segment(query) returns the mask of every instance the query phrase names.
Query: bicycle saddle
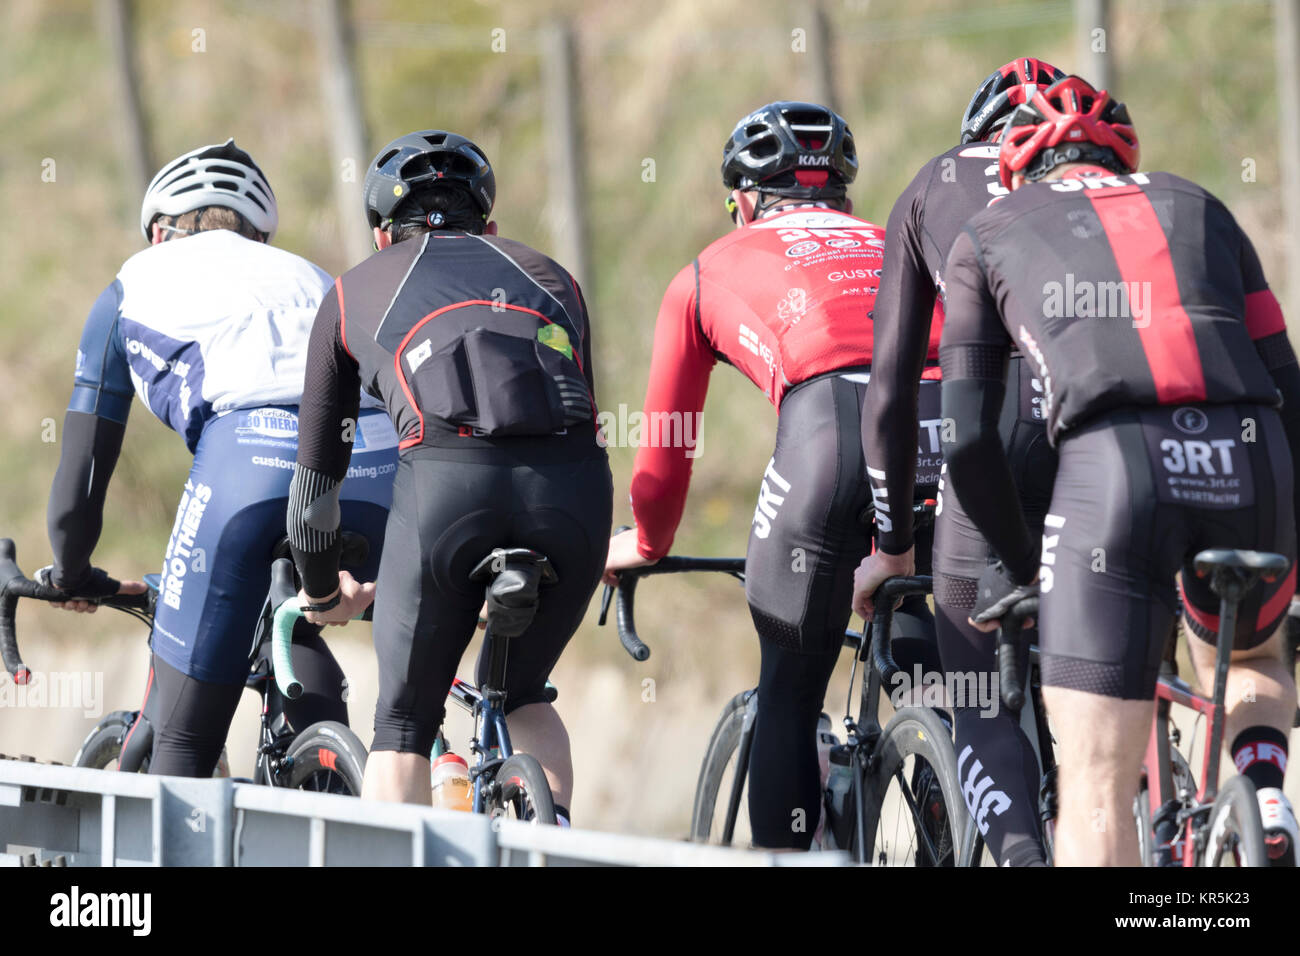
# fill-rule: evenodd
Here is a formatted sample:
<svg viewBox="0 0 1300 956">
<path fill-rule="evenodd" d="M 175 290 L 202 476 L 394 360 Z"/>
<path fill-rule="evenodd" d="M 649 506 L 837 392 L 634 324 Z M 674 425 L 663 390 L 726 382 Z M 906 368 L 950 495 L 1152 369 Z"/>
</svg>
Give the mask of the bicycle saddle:
<svg viewBox="0 0 1300 956">
<path fill-rule="evenodd" d="M 346 530 L 342 532 L 343 545 L 340 560 L 340 565 L 357 567 L 365 563 L 369 555 L 370 547 L 368 539 L 362 534 Z M 282 558 L 292 559 L 288 535 L 280 537 L 272 549 L 271 555 L 272 561 Z"/>
<path fill-rule="evenodd" d="M 1290 566 L 1290 562 L 1285 556 L 1273 553 L 1236 549 L 1209 549 L 1199 552 L 1194 559 L 1194 566 L 1198 575 L 1202 577 L 1219 568 L 1229 568 L 1256 572 L 1266 581 L 1270 582 L 1286 572 Z"/>
<path fill-rule="evenodd" d="M 497 548 L 480 560 L 470 574 L 471 581 L 491 580 L 486 589 L 488 613 L 488 627 L 495 635 L 508 638 L 519 636 L 530 624 L 535 614 L 539 599 L 539 587 L 544 584 L 552 585 L 558 582 L 558 576 L 547 557 L 530 549 L 520 548 Z"/>
</svg>

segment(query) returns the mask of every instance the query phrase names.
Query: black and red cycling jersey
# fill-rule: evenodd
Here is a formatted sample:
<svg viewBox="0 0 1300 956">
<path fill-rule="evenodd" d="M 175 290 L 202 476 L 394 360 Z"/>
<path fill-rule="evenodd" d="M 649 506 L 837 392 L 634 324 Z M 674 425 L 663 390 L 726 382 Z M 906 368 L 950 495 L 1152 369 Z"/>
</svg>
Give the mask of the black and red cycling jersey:
<svg viewBox="0 0 1300 956">
<path fill-rule="evenodd" d="M 947 317 L 941 347 L 945 417 L 953 417 L 954 444 L 945 447 L 949 471 L 965 508 L 1012 571 L 1027 581 L 1038 568 L 1037 545 L 1025 532 L 1013 486 L 995 460 L 1002 449 L 987 433 L 994 393 L 1000 403 L 1006 356 L 1014 345 L 1037 368 L 1049 437 L 1055 443 L 1097 415 L 1119 408 L 1197 404 L 1276 405 L 1281 392 L 1289 440 L 1296 442 L 1300 418 L 1300 377 L 1278 302 L 1268 288 L 1255 250 L 1226 207 L 1201 187 L 1171 174 L 1155 172 L 1116 176 L 1096 167 L 1083 167 L 1057 181 L 1027 185 L 969 221 L 952 247 L 945 276 Z"/>
<path fill-rule="evenodd" d="M 596 429 L 589 322 L 577 283 L 560 265 L 524 244 L 490 235 L 435 231 L 391 245 L 343 274 L 323 300 L 312 328 L 299 421 L 299 447 L 288 521 L 295 559 L 309 594 L 324 595 L 335 589 L 340 539 L 328 526 L 328 507 L 311 516 L 312 501 L 327 497 L 344 479 L 353 450 L 364 448 L 356 423 L 361 390 L 381 400 L 398 434 L 402 457 L 529 462 L 533 465 L 606 458 Z"/>
<path fill-rule="evenodd" d="M 324 473 L 342 475 L 351 446 L 337 438 L 334 423 L 355 414 L 351 408 L 334 407 L 359 387 L 384 402 L 404 450 L 419 446 L 456 449 L 491 444 L 493 425 L 504 426 L 497 437 L 546 435 L 551 448 L 567 445 L 597 453 L 589 324 L 584 299 L 570 274 L 548 257 L 519 242 L 495 236 L 437 230 L 389 247 L 341 275 L 323 301 L 313 328 L 311 350 L 317 361 L 308 365 L 301 415 L 299 462 Z M 497 401 L 521 381 L 550 396 L 564 420 L 533 429 L 509 426 Z M 552 324 L 564 330 L 572 358 L 538 341 L 537 331 Z M 328 422 L 326 448 L 306 440 L 316 418 Z"/>
<path fill-rule="evenodd" d="M 915 446 L 918 423 L 918 381 L 924 377 L 938 377 L 938 369 L 925 369 L 926 361 L 937 358 L 932 345 L 940 336 L 944 310 L 936 295 L 944 283 L 943 272 L 950 247 L 968 218 L 1009 193 L 998 180 L 998 147 L 992 144 L 972 143 L 953 148 L 933 158 L 919 171 L 895 203 L 888 220 L 881 290 L 872 313 L 876 353 L 864 416 L 864 439 L 878 511 L 892 501 L 913 501 L 916 462 Z M 912 522 L 909 508 L 899 508 L 890 522 L 877 521 L 877 542 L 883 551 L 904 553 L 912 545 Z"/>
<path fill-rule="evenodd" d="M 631 487 L 640 554 L 656 560 L 669 550 L 685 504 L 693 458 L 698 451 L 679 442 L 654 440 L 665 432 L 656 423 L 682 420 L 702 412 L 712 369 L 718 359 L 737 367 L 778 407 L 789 388 L 817 376 L 841 369 L 870 367 L 872 356 L 872 327 L 869 318 L 880 283 L 884 231 L 877 225 L 832 209 L 800 207 L 764 217 L 712 243 L 671 281 L 659 311 L 644 412 L 652 434 L 638 451 Z"/>
</svg>

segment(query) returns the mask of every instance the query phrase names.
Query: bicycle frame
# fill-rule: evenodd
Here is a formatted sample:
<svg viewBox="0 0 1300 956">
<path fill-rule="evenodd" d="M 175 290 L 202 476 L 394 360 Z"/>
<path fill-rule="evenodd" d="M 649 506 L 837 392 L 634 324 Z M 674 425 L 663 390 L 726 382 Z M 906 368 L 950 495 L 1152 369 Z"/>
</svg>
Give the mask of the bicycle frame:
<svg viewBox="0 0 1300 956">
<path fill-rule="evenodd" d="M 496 770 L 513 752 L 504 710 L 505 694 L 486 687 L 483 691 L 455 677 L 448 696 L 473 716 L 475 723 L 475 732 L 471 742 L 471 752 L 477 759 L 469 771 L 473 785 L 473 813 L 486 813 L 485 779 L 490 781 Z M 494 748 L 498 751 L 495 757 L 490 756 Z M 485 647 L 490 638 L 485 635 Z"/>
<path fill-rule="evenodd" d="M 1207 699 L 1174 674 L 1160 674 L 1156 687 L 1155 713 L 1143 769 L 1150 815 L 1151 860 L 1155 866 L 1176 865 L 1194 867 L 1207 839 L 1202 826 L 1217 797 L 1226 710 L 1226 690 L 1240 601 L 1261 577 L 1271 581 L 1266 570 L 1271 562 L 1276 575 L 1288 564 L 1283 556 L 1264 553 L 1203 551 L 1195 560 L 1198 575 L 1214 574 L 1213 590 L 1220 596 L 1218 632 L 1216 638 L 1213 697 Z M 1189 794 L 1175 792 L 1170 747 L 1169 717 L 1172 704 L 1184 706 L 1206 717 L 1206 731 L 1198 789 L 1189 805 Z M 1170 650 L 1178 635 L 1176 627 L 1171 633 L 1165 654 L 1166 663 L 1172 663 Z M 1245 556 L 1231 563 L 1223 561 L 1224 554 Z"/>
<path fill-rule="evenodd" d="M 1173 780 L 1169 723 L 1171 706 L 1178 704 L 1206 717 L 1207 727 L 1215 737 L 1221 738 L 1221 713 L 1213 701 L 1196 692 L 1182 678 L 1161 676 L 1157 682 L 1155 713 L 1142 773 L 1146 781 L 1153 835 L 1152 852 L 1154 866 L 1170 866 L 1179 858 L 1183 866 L 1195 866 L 1195 844 L 1193 826 L 1196 817 L 1209 810 L 1217 790 L 1217 781 L 1211 786 L 1211 749 L 1207 738 L 1198 788 L 1191 811 L 1181 805 L 1187 795 L 1177 792 Z M 1213 774 L 1217 779 L 1217 766 Z"/>
</svg>

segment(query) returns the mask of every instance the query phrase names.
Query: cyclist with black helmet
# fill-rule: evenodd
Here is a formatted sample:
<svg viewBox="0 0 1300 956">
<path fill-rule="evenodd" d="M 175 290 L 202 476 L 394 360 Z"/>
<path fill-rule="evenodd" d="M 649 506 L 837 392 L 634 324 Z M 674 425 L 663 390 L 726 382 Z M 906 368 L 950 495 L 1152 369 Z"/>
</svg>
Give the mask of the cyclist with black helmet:
<svg viewBox="0 0 1300 956">
<path fill-rule="evenodd" d="M 750 769 L 749 802 L 754 843 L 766 847 L 808 849 L 821 809 L 815 740 L 819 714 L 848 620 L 853 568 L 869 548 L 869 529 L 861 520 L 869 501 L 860 430 L 861 406 L 873 352 L 869 314 L 879 286 L 883 229 L 853 215 L 846 191 L 859 169 L 852 134 L 842 118 L 822 105 L 776 101 L 741 119 L 726 144 L 721 172 L 735 231 L 711 244 L 672 280 L 659 311 L 644 411 L 652 433 L 638 451 L 630 496 L 637 527 L 612 538 L 606 578 L 613 584 L 619 570 L 655 562 L 669 551 L 685 505 L 693 458 L 704 449 L 685 439 L 685 419 L 697 420 L 703 409 L 711 372 L 718 359 L 734 366 L 766 394 L 779 411 L 775 450 L 760 485 L 747 554 L 745 591 L 761 643 L 758 723 Z M 899 624 L 923 630 L 929 622 L 902 617 Z"/>
<path fill-rule="evenodd" d="M 882 289 L 872 314 L 877 357 L 864 411 L 864 434 L 877 513 L 877 550 L 864 561 L 855 581 L 854 608 L 869 619 L 872 613 L 871 595 L 885 578 L 933 569 L 937 635 L 943 667 L 951 673 L 987 670 L 988 639 L 967 623 L 978 577 L 991 558 L 989 548 L 950 491 L 942 494 L 933 532 L 913 535 L 911 499 L 933 496 L 937 476 L 916 475 L 914 445 L 918 419 L 933 422 L 936 444 L 942 435 L 936 348 L 943 314 L 935 301 L 945 282 L 944 265 L 950 246 L 969 217 L 1009 194 L 997 177 L 998 142 L 1010 114 L 1038 90 L 1065 76 L 1060 70 L 1036 58 L 1022 57 L 1004 65 L 980 85 L 961 120 L 960 143 L 925 164 L 894 205 L 887 227 Z M 971 811 L 998 863 L 1024 866 L 1044 861 L 1038 834 L 1038 771 L 1031 744 L 1011 715 L 988 716 L 974 700 L 952 702 L 960 773 Z M 1032 364 L 1013 354 L 1009 372 L 1011 384 L 999 421 L 1010 464 L 1031 528 L 1041 529 L 1055 473 L 1055 456 L 1045 437 L 1040 381 Z"/>
<path fill-rule="evenodd" d="M 340 571 L 337 499 L 351 484 L 348 465 L 354 451 L 342 424 L 355 417 L 359 390 L 382 401 L 400 437 L 400 454 L 374 617 L 374 640 L 379 662 L 379 696 L 362 797 L 429 804 L 429 758 L 457 666 L 474 633 L 485 592 L 468 575 L 495 547 L 528 547 L 548 556 L 560 581 L 546 590 L 528 632 L 511 643 L 506 682 L 511 735 L 517 749 L 535 755 L 548 774 L 562 821 L 571 802 L 572 774 L 568 737 L 546 693 L 546 679 L 582 618 L 602 572 L 612 513 L 612 479 L 596 426 L 590 325 L 583 297 L 571 275 L 548 257 L 516 241 L 500 238 L 490 218 L 496 189 L 493 170 L 480 147 L 455 133 L 427 129 L 395 139 L 370 164 L 364 186 L 364 208 L 378 252 L 339 278 L 323 302 L 313 327 L 288 524 L 310 621 L 346 621 L 368 606 L 377 590 Z"/>
<path fill-rule="evenodd" d="M 47 509 L 54 564 L 40 575 L 70 594 L 69 609 L 93 612 L 95 605 L 77 599 L 144 590 L 142 582 L 119 583 L 89 563 L 100 532 L 107 488 L 120 452 L 133 393 L 158 418 L 182 437 L 194 457 L 165 556 L 152 638 L 152 664 L 141 719 L 156 724 L 150 772 L 186 776 L 211 776 L 249 673 L 249 645 L 266 595 L 275 545 L 283 536 L 308 340 L 316 310 L 330 286 L 330 276 L 305 259 L 267 245 L 279 222 L 275 197 L 262 172 L 247 153 L 230 140 L 191 151 L 166 164 L 150 184 L 143 199 L 140 226 L 149 248 L 131 257 L 92 307 L 78 347 L 75 383 L 64 424 L 62 453 Z M 396 459 L 396 434 L 370 401 L 355 420 L 359 474 L 339 508 L 345 526 L 368 537 L 372 550 L 366 564 L 351 570 L 370 581 L 377 570 Z M 315 627 L 304 625 L 295 630 L 294 663 L 308 693 L 286 704 L 286 718 L 300 730 L 319 720 L 347 721 L 346 681 Z"/>
<path fill-rule="evenodd" d="M 952 490 L 1001 560 L 981 574 L 971 618 L 988 630 L 1016 600 L 1040 587 L 1040 671 L 1060 763 L 1055 859 L 1059 864 L 1138 864 L 1138 841 L 1131 815 L 1149 732 L 1158 671 L 1177 605 L 1174 582 L 1178 572 L 1192 659 L 1202 687 L 1213 687 L 1218 600 L 1190 561 L 1203 548 L 1241 548 L 1283 553 L 1293 561 L 1288 575 L 1249 591 L 1240 607 L 1226 698 L 1226 735 L 1235 767 L 1255 786 L 1269 852 L 1276 864 L 1295 863 L 1297 823 L 1282 788 L 1297 687 L 1282 659 L 1282 624 L 1296 589 L 1296 508 L 1293 453 L 1300 450 L 1300 368 L 1252 244 L 1223 204 L 1194 183 L 1165 172 L 1138 173 L 1138 139 L 1125 107 L 1073 75 L 1039 92 L 1009 117 L 999 152 L 999 181 L 1012 195 L 970 219 L 952 246 L 945 273 L 947 314 L 942 340 L 943 411 L 955 424 L 944 445 Z M 1007 355 L 1016 342 L 1042 378 L 1044 420 L 1061 460 L 1042 539 L 1025 517 L 998 431 Z"/>
</svg>

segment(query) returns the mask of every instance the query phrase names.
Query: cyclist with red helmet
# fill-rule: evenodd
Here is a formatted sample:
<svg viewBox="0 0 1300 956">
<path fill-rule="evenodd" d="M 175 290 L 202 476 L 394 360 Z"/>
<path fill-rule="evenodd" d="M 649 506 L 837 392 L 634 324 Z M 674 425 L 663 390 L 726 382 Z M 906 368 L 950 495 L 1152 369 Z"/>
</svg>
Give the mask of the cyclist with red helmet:
<svg viewBox="0 0 1300 956">
<path fill-rule="evenodd" d="M 887 576 L 930 572 L 932 542 L 937 636 L 944 667 L 952 673 L 986 670 L 987 638 L 966 623 L 978 577 L 991 558 L 989 548 L 951 494 L 943 495 L 933 534 L 913 531 L 911 505 L 914 496 L 934 497 L 938 476 L 916 475 L 913 445 L 919 422 L 928 426 L 937 446 L 941 423 L 936 340 L 943 312 L 934 305 L 944 282 L 944 263 L 952 243 L 968 218 L 1009 193 L 997 178 L 997 142 L 1011 113 L 1038 90 L 1065 76 L 1059 69 L 1029 56 L 1005 64 L 983 82 L 970 101 L 961 124 L 960 143 L 926 163 L 894 205 L 888 222 L 881 290 L 872 316 L 876 357 L 862 426 L 876 504 L 877 550 L 864 561 L 855 583 L 855 609 L 869 619 L 872 613 L 871 595 Z M 1009 714 L 989 718 L 975 700 L 953 702 L 959 768 L 972 814 L 998 863 L 1027 866 L 1044 860 L 1038 833 L 1038 773 L 1032 745 Z M 1015 483 L 1032 526 L 1040 529 L 1051 491 L 1056 459 L 1045 438 L 1040 388 L 1034 368 L 1016 355 L 1009 366 L 1012 384 L 999 420 Z M 976 786 L 983 777 L 993 781 L 988 787 Z"/>
<path fill-rule="evenodd" d="M 645 411 L 653 434 L 638 450 L 630 495 L 637 528 L 612 538 L 606 568 L 611 583 L 619 570 L 655 562 L 669 551 L 683 511 L 697 446 L 669 435 L 657 423 L 694 422 L 702 411 L 712 370 L 719 359 L 734 366 L 762 390 L 779 410 L 775 449 L 760 485 L 747 554 L 745 590 L 762 647 L 757 726 L 749 779 L 749 808 L 754 844 L 775 848 L 808 849 L 821 809 L 816 738 L 817 723 L 848 620 L 853 569 L 869 547 L 869 529 L 861 517 L 870 501 L 860 431 L 861 410 L 872 353 L 871 325 L 865 321 L 877 293 L 884 235 L 880 227 L 853 216 L 846 190 L 859 168 L 852 135 L 842 118 L 822 105 L 776 101 L 740 120 L 726 145 L 722 170 L 735 231 L 711 244 L 672 280 L 659 310 Z M 899 626 L 929 631 L 925 602 L 916 601 Z"/>
<path fill-rule="evenodd" d="M 1227 691 L 1227 735 L 1236 768 L 1256 786 L 1270 853 L 1277 863 L 1294 863 L 1297 823 L 1281 790 L 1296 694 L 1293 676 L 1280 660 L 1282 623 L 1295 590 L 1295 488 L 1291 452 L 1300 449 L 1300 369 L 1254 249 L 1225 206 L 1198 185 L 1166 172 L 1137 173 L 1138 141 L 1124 105 L 1071 76 L 1032 97 L 1010 117 L 999 148 L 999 180 L 1013 195 L 971 219 L 953 245 L 945 272 L 947 316 L 942 339 L 943 413 L 954 421 L 944 449 L 952 490 L 1001 560 L 981 576 L 972 619 L 988 630 L 1016 600 L 1040 587 L 1040 667 L 1060 760 L 1056 861 L 1065 864 L 1137 864 L 1139 846 L 1131 820 L 1163 646 L 1176 610 L 1175 579 L 1179 573 L 1192 659 L 1203 687 L 1212 685 L 1218 600 L 1189 565 L 1194 553 L 1209 546 L 1281 552 L 1294 560 L 1289 575 L 1250 593 L 1241 606 Z M 1059 451 L 1059 467 L 1041 546 L 1027 523 L 998 431 L 1007 357 L 1014 342 L 1037 367 L 1049 439 Z"/>
</svg>

